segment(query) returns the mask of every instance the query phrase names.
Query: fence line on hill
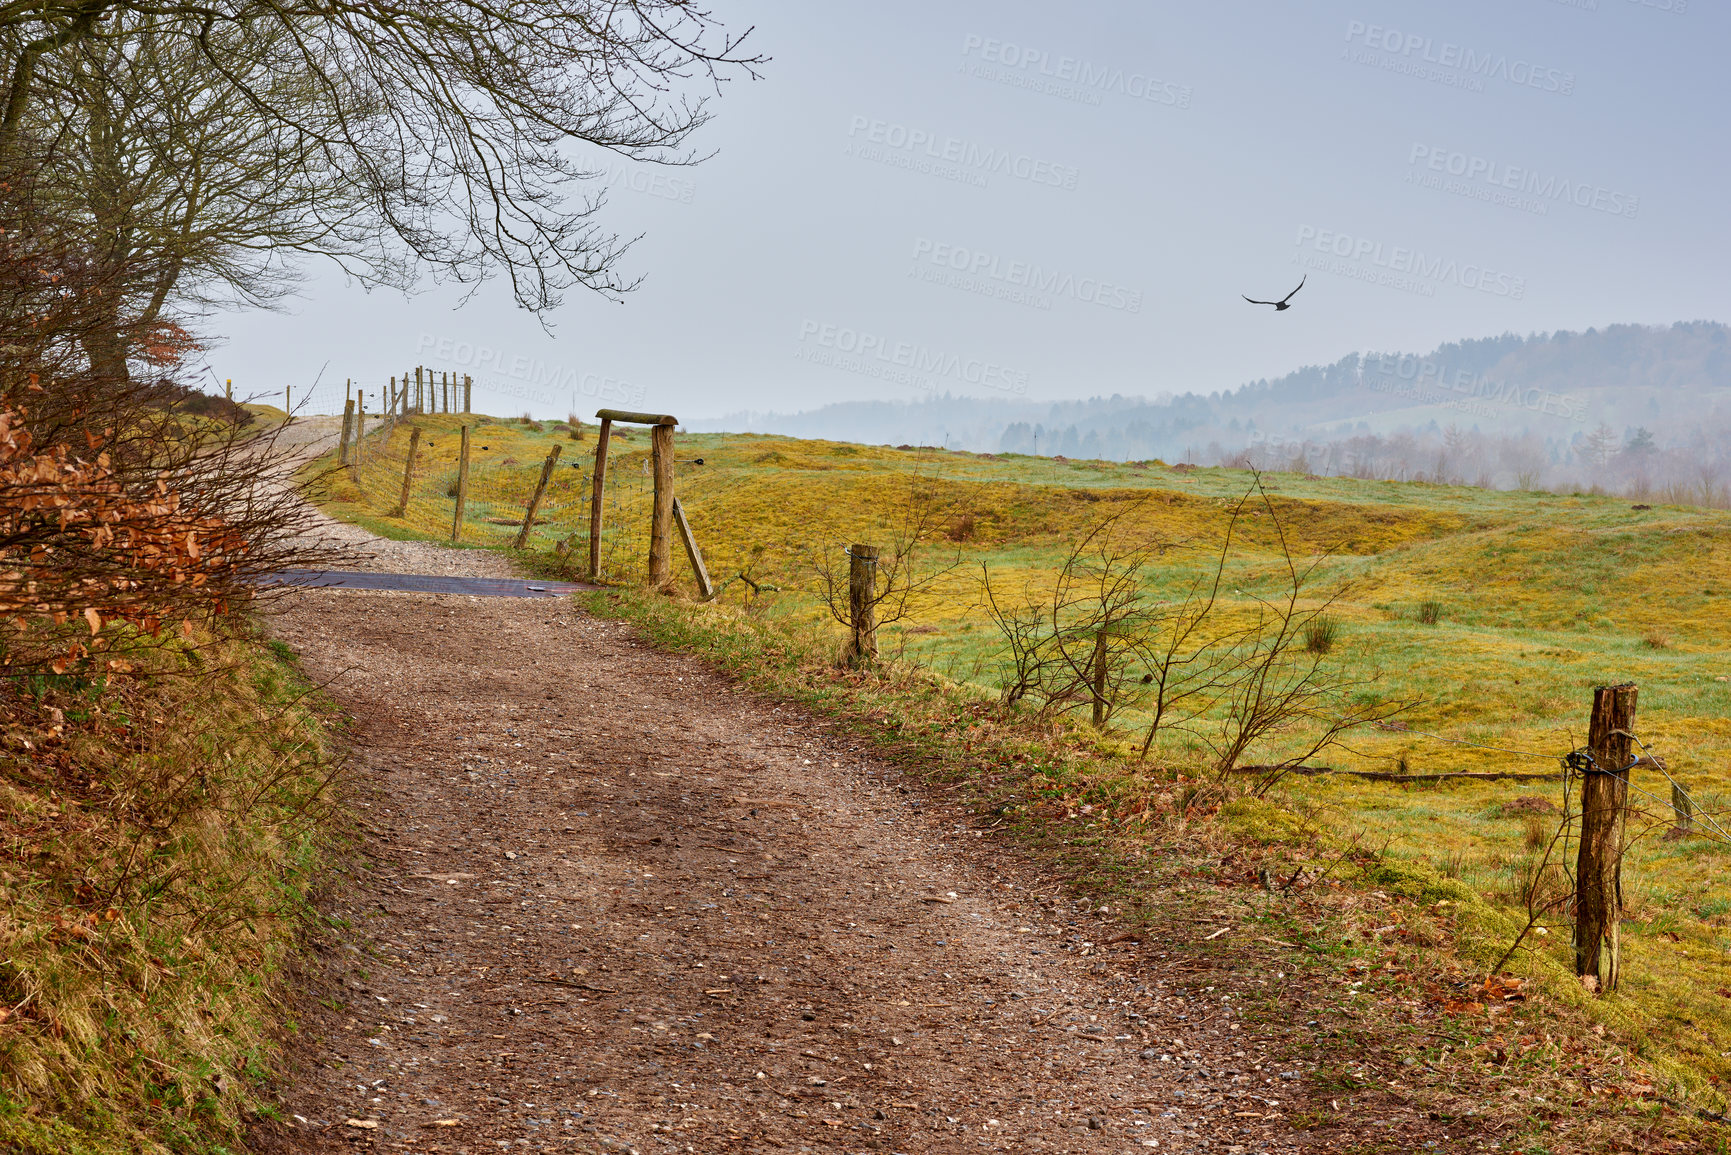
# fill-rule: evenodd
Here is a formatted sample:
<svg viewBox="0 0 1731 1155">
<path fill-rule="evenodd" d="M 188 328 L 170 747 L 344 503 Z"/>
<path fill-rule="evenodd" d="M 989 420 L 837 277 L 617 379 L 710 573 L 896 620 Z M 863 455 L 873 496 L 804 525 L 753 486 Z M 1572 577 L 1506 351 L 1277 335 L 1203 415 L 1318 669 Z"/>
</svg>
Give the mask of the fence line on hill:
<svg viewBox="0 0 1731 1155">
<path fill-rule="evenodd" d="M 341 382 L 321 380 L 310 386 L 286 386 L 262 390 L 236 387 L 232 379 L 224 380 L 224 393 L 228 400 L 279 407 L 296 417 L 341 416 L 351 403 L 369 419 L 416 414 L 452 414 L 473 412 L 474 381 L 469 375 L 414 366 L 401 374 L 374 380 L 347 378 Z"/>
</svg>

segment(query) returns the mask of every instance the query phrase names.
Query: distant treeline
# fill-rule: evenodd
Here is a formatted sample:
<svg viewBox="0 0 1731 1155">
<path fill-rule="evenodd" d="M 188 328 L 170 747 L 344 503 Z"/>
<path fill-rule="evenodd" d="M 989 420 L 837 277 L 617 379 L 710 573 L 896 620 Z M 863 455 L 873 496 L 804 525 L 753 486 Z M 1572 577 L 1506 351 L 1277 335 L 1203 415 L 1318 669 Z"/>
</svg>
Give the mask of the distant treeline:
<svg viewBox="0 0 1731 1155">
<path fill-rule="evenodd" d="M 1446 344 L 1426 354 L 1358 353 L 1223 392 L 1049 402 L 941 395 L 922 402 L 848 402 L 798 414 L 735 414 L 700 426 L 887 444 L 911 443 L 1081 459 L 1190 461 L 1199 464 L 1250 462 L 1278 467 L 1294 461 L 1311 473 L 1452 480 L 1491 486 L 1684 487 L 1695 492 L 1727 466 L 1726 436 L 1731 417 L 1731 328 L 1701 320 L 1660 327 L 1632 325 L 1524 336 L 1512 334 Z"/>
</svg>

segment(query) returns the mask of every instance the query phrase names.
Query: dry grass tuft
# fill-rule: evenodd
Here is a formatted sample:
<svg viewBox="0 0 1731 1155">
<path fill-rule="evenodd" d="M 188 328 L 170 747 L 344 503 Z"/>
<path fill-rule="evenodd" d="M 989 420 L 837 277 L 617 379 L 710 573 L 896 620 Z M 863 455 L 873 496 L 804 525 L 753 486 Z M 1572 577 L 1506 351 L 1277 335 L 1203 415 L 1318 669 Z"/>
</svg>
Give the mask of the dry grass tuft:
<svg viewBox="0 0 1731 1155">
<path fill-rule="evenodd" d="M 1339 632 L 1339 623 L 1332 615 L 1320 614 L 1310 620 L 1304 627 L 1304 647 L 1307 652 L 1319 655 L 1328 654 L 1333 650 L 1338 640 Z"/>
</svg>

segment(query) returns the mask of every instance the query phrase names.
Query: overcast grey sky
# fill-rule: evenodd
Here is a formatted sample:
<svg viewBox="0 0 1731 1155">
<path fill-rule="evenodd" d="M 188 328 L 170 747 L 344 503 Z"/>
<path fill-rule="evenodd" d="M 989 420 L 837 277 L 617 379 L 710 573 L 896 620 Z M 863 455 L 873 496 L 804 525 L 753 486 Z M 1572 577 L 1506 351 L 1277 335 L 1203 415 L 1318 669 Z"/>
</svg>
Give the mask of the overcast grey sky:
<svg viewBox="0 0 1731 1155">
<path fill-rule="evenodd" d="M 415 363 L 474 375 L 477 408 L 550 415 L 620 403 L 696 419 L 743 409 L 806 409 L 842 399 L 914 400 L 925 394 L 904 382 L 912 362 L 956 393 L 1038 399 L 1219 390 L 1361 349 L 1420 351 L 1460 337 L 1728 316 L 1725 108 L 1731 107 L 1731 15 L 1701 0 L 1524 0 L 1243 2 L 871 3 L 712 0 L 715 12 L 771 56 L 762 80 L 727 83 L 697 144 L 717 155 L 694 169 L 613 164 L 608 215 L 618 232 L 643 235 L 624 265 L 646 281 L 623 305 L 574 294 L 553 317 L 550 337 L 495 284 L 468 300 L 434 286 L 412 298 L 361 291 L 319 267 L 286 313 L 216 317 L 211 369 L 243 393 L 336 380 L 378 381 Z M 1285 313 L 1241 301 L 1284 296 L 1306 274 L 1310 280 Z"/>
</svg>

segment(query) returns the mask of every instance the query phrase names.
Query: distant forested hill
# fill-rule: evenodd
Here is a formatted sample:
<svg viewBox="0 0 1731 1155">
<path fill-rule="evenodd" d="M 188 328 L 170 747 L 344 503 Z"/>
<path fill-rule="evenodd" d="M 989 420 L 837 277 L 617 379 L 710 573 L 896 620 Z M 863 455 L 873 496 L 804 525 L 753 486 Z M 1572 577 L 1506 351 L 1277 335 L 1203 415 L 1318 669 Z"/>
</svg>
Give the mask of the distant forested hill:
<svg viewBox="0 0 1731 1155">
<path fill-rule="evenodd" d="M 1662 327 L 1631 325 L 1520 336 L 1513 334 L 1449 343 L 1422 354 L 1362 352 L 1227 391 L 1147 398 L 1115 396 L 1060 403 L 942 395 L 923 402 L 851 402 L 793 414 L 732 414 L 694 428 L 771 432 L 871 443 L 944 445 L 980 452 L 1011 452 L 1083 458 L 1219 461 L 1317 446 L 1406 438 L 1414 445 L 1519 442 L 1528 460 L 1503 472 L 1574 464 L 1588 451 L 1601 457 L 1627 446 L 1682 450 L 1711 431 L 1731 428 L 1731 328 L 1699 320 Z"/>
</svg>

